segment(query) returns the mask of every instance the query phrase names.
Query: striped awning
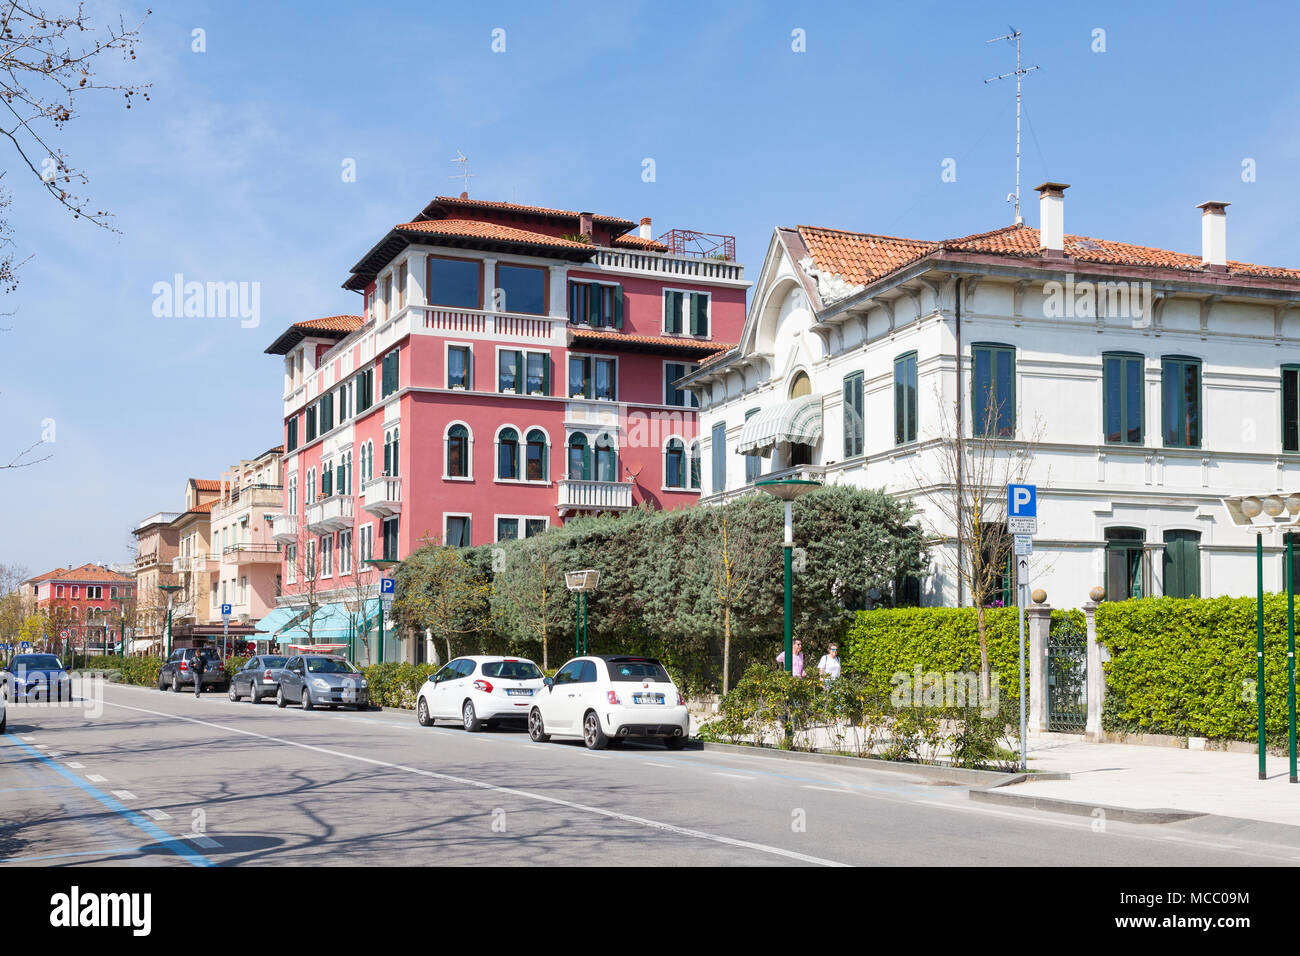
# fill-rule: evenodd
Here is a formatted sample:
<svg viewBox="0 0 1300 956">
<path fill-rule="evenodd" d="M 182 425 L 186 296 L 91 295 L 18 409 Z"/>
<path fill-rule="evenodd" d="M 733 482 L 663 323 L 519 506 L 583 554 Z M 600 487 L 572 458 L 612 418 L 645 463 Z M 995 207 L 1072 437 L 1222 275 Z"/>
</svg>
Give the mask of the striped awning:
<svg viewBox="0 0 1300 956">
<path fill-rule="evenodd" d="M 737 450 L 739 454 L 764 456 L 768 455 L 776 444 L 784 442 L 814 445 L 820 441 L 822 434 L 822 402 L 819 396 L 809 395 L 800 397 L 760 411 L 748 419 L 744 424 Z"/>
</svg>

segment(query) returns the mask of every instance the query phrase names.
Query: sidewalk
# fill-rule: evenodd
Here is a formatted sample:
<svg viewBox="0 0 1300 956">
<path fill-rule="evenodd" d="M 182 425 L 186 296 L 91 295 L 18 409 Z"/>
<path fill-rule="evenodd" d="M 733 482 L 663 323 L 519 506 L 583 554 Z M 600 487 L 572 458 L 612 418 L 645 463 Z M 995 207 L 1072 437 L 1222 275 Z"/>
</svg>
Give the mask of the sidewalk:
<svg viewBox="0 0 1300 956">
<path fill-rule="evenodd" d="M 1258 780 L 1258 758 L 1253 754 L 1120 744 L 1087 743 L 1075 735 L 1043 734 L 1029 736 L 1028 766 L 1031 771 L 1053 771 L 1071 774 L 1067 780 L 1032 780 L 1003 789 L 1010 792 L 1098 805 L 1136 809 L 1175 809 L 1300 827 L 1300 784 L 1288 783 L 1288 758 L 1270 755 L 1267 761 L 1267 780 Z"/>
</svg>

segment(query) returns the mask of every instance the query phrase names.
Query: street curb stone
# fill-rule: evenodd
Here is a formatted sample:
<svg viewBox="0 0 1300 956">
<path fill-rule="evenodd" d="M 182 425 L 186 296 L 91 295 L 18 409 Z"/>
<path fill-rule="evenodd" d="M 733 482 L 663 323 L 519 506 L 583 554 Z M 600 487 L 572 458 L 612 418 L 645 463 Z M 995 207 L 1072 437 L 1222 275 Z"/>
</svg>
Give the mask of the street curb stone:
<svg viewBox="0 0 1300 956">
<path fill-rule="evenodd" d="M 730 754 L 766 757 L 778 759 L 852 767 L 918 776 L 932 783 L 956 785 L 981 785 L 998 786 L 1023 779 L 1027 775 L 940 766 L 870 758 L 785 750 L 758 746 L 692 741 L 687 747 L 697 746 L 703 750 Z M 1061 775 L 1051 774 L 1048 779 L 1062 779 Z"/>
</svg>

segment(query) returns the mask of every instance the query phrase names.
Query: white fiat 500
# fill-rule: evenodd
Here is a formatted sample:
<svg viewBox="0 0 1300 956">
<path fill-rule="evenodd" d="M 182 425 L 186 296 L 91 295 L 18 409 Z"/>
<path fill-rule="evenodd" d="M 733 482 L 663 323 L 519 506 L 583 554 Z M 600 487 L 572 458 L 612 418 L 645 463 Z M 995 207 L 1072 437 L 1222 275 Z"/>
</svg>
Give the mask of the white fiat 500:
<svg viewBox="0 0 1300 956">
<path fill-rule="evenodd" d="M 543 742 L 554 736 L 581 737 L 589 749 L 600 749 L 628 738 L 661 738 L 669 749 L 681 749 L 689 735 L 689 717 L 685 701 L 661 663 L 654 658 L 614 655 L 580 657 L 565 664 L 537 695 L 527 714 L 531 740 Z"/>
<path fill-rule="evenodd" d="M 505 721 L 526 721 L 529 706 L 543 687 L 543 673 L 531 660 L 496 656 L 468 656 L 455 659 L 430 676 L 419 691 L 416 710 L 417 721 L 422 726 L 429 726 L 439 719 L 458 719 L 467 731 L 474 732 Z"/>
</svg>

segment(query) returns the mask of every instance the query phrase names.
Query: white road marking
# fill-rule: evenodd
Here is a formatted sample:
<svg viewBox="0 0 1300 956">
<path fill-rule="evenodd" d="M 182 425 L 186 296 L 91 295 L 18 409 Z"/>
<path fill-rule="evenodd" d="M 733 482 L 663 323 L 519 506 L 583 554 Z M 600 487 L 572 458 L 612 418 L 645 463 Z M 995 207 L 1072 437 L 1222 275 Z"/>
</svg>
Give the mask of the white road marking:
<svg viewBox="0 0 1300 956">
<path fill-rule="evenodd" d="M 19 738 L 22 740 L 29 743 L 33 741 L 35 738 L 31 736 L 26 736 Z"/>
<path fill-rule="evenodd" d="M 45 744 L 34 744 L 33 746 L 37 749 L 47 749 L 49 745 Z"/>
<path fill-rule="evenodd" d="M 69 769 L 84 769 L 84 764 L 74 761 L 70 761 L 65 764 Z"/>
<path fill-rule="evenodd" d="M 488 791 L 540 802 L 665 832 L 817 865 L 842 867 L 848 864 L 780 848 L 671 824 L 517 788 L 507 787 L 459 776 L 421 769 L 290 740 L 195 718 L 107 701 L 106 705 L 209 727 L 228 734 L 238 734 L 326 755 L 392 769 Z"/>
<path fill-rule="evenodd" d="M 93 774 L 89 774 L 85 777 L 90 781 L 96 783 L 103 783 L 107 782 L 107 778 L 101 775 Z"/>
<path fill-rule="evenodd" d="M 198 834 L 183 834 L 182 838 L 190 840 L 197 845 L 206 849 L 220 848 L 222 845 L 217 841 L 204 835 Z"/>
<path fill-rule="evenodd" d="M 802 785 L 802 789 L 816 790 L 819 791 L 839 793 L 852 793 L 852 791 L 846 788 L 827 787 L 814 785 Z"/>
<path fill-rule="evenodd" d="M 146 809 L 141 811 L 146 815 L 156 820 L 164 820 L 171 819 L 171 815 L 159 809 Z"/>
<path fill-rule="evenodd" d="M 660 767 L 671 767 L 676 766 L 672 764 L 650 761 L 645 761 L 646 765 Z"/>
<path fill-rule="evenodd" d="M 52 751 L 48 751 L 46 756 L 53 758 L 65 756 L 63 752 Z"/>
<path fill-rule="evenodd" d="M 126 790 L 112 790 L 111 793 L 121 801 L 126 801 L 139 799 L 136 795 L 130 791 Z"/>
<path fill-rule="evenodd" d="M 737 774 L 718 771 L 714 771 L 713 775 L 728 777 L 738 779 L 751 781 L 755 779 L 753 776 L 745 774 Z"/>
</svg>

